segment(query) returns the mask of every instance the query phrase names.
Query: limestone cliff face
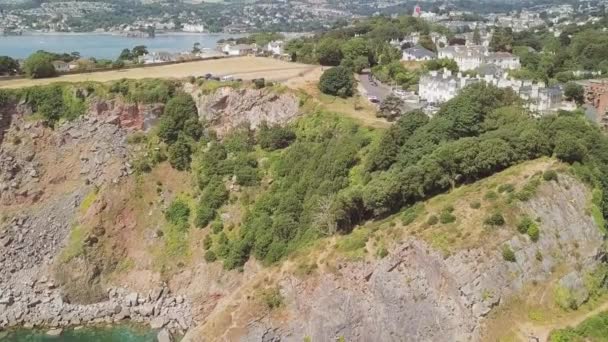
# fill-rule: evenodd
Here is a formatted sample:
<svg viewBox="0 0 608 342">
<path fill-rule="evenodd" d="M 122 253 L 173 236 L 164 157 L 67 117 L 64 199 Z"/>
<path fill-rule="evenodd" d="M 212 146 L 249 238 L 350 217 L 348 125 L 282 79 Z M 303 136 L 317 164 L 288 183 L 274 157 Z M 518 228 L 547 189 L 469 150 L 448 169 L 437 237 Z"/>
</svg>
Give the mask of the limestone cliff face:
<svg viewBox="0 0 608 342">
<path fill-rule="evenodd" d="M 196 102 L 200 118 L 210 125 L 221 137 L 232 129 L 246 124 L 253 129 L 257 128 L 263 121 L 269 124 L 282 124 L 290 121 L 299 115 L 299 103 L 296 96 L 288 92 L 280 93 L 270 89 L 252 89 L 248 88 L 236 89 L 229 87 L 222 87 L 209 94 L 205 94 L 188 83 L 184 89 L 191 94 Z"/>
<path fill-rule="evenodd" d="M 320 272 L 315 276 L 303 279 L 288 275 L 279 280 L 280 291 L 285 299 L 285 312 L 277 317 L 262 317 L 249 320 L 246 326 L 238 326 L 224 333 L 224 337 L 240 336 L 241 341 L 301 341 L 308 337 L 313 341 L 333 341 L 342 336 L 348 341 L 480 341 L 485 316 L 494 308 L 522 290 L 525 285 L 549 280 L 557 266 L 568 271 L 560 282 L 570 287 L 573 292 L 582 292 L 581 301 L 586 300 L 584 286 L 575 280 L 599 264 L 603 254 L 603 234 L 586 211 L 590 194 L 586 186 L 564 174 L 558 182 L 543 183 L 535 198 L 524 204 L 524 210 L 539 218 L 542 233 L 538 242 L 533 242 L 525 235 L 515 235 L 502 242 L 515 250 L 516 262 L 505 261 L 500 249 L 477 248 L 462 250 L 447 257 L 429 247 L 425 242 L 411 238 L 400 243 L 383 259 L 375 261 L 347 262 L 340 264 L 335 272 Z M 200 337 L 195 331 L 189 337 L 193 341 Z M 536 251 L 542 251 L 543 259 L 538 260 Z"/>
</svg>

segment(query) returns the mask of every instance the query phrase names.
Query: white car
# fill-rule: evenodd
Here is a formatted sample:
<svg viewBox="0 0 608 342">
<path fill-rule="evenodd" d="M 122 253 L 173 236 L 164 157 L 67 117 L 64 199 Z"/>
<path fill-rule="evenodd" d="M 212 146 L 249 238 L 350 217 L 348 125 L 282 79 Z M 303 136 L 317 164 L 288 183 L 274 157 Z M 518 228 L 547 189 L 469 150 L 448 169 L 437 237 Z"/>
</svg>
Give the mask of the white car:
<svg viewBox="0 0 608 342">
<path fill-rule="evenodd" d="M 232 75 L 221 76 L 221 81 L 232 81 L 234 80 L 234 76 Z"/>
<path fill-rule="evenodd" d="M 368 100 L 373 103 L 377 103 L 380 102 L 378 98 L 379 97 L 374 96 L 370 96 L 369 95 Z"/>
</svg>

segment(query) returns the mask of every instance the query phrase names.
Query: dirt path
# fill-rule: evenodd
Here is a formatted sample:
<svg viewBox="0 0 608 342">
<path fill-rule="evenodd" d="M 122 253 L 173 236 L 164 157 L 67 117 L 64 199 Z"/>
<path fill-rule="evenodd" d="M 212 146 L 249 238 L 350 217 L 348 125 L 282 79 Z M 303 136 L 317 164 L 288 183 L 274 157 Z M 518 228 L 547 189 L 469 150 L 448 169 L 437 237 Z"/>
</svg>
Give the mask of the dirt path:
<svg viewBox="0 0 608 342">
<path fill-rule="evenodd" d="M 570 326 L 571 327 L 575 327 L 587 319 L 604 311 L 608 311 L 608 301 L 590 311 L 571 316 L 549 324 L 536 324 L 529 322 L 519 324 L 518 330 L 518 337 L 523 341 L 535 341 L 534 337 L 539 341 L 548 341 L 549 335 L 553 330 L 560 329 Z"/>
</svg>

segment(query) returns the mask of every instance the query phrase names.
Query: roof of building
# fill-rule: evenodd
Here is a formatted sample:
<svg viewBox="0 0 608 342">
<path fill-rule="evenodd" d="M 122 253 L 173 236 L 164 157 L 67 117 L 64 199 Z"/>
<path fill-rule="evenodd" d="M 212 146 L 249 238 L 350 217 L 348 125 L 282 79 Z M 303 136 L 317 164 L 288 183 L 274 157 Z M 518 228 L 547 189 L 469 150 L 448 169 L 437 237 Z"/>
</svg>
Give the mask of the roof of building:
<svg viewBox="0 0 608 342">
<path fill-rule="evenodd" d="M 494 75 L 494 76 L 502 74 L 502 68 L 501 68 L 495 64 L 491 63 L 485 63 L 481 65 L 477 68 L 478 75 L 479 74 L 483 76 L 486 75 Z"/>
<path fill-rule="evenodd" d="M 437 57 L 435 53 L 421 46 L 416 46 L 403 50 L 403 52 L 408 54 L 415 57 L 415 58 L 419 59 L 427 57 L 433 58 Z"/>
<path fill-rule="evenodd" d="M 237 50 L 246 50 L 253 49 L 255 46 L 251 44 L 235 44 L 237 45 L 232 45 L 231 44 L 230 49 Z"/>
</svg>

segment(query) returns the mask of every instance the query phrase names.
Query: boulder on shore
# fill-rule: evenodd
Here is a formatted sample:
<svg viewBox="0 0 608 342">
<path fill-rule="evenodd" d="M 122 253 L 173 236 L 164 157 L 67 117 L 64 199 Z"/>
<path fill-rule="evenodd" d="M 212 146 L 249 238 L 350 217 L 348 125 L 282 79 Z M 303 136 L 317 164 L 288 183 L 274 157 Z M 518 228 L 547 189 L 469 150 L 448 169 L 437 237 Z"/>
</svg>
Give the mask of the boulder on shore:
<svg viewBox="0 0 608 342">
<path fill-rule="evenodd" d="M 174 342 L 173 337 L 170 332 L 166 329 L 163 329 L 158 333 L 157 338 L 158 342 Z"/>
</svg>

